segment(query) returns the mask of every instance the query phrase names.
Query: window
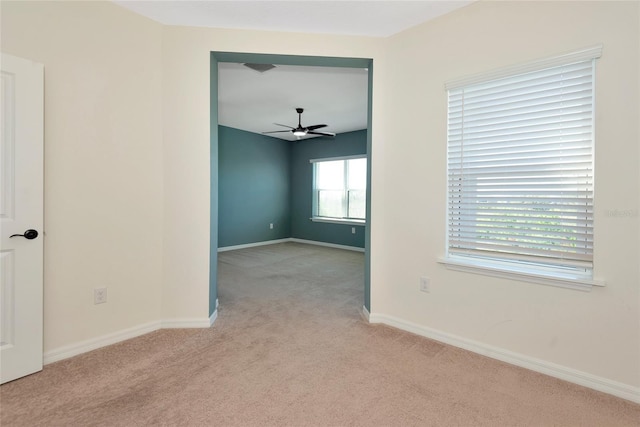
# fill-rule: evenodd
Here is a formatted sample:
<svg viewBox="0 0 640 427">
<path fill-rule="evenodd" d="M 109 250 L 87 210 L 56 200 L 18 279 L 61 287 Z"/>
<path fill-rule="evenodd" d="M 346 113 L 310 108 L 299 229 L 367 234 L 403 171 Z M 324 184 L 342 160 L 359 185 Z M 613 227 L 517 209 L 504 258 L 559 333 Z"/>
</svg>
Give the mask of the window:
<svg viewBox="0 0 640 427">
<path fill-rule="evenodd" d="M 367 162 L 365 157 L 358 156 L 356 157 L 348 157 L 312 160 L 314 177 L 313 182 L 313 219 L 323 218 L 335 221 L 338 220 L 354 222 L 364 222 L 366 215 L 366 180 Z"/>
<path fill-rule="evenodd" d="M 587 282 L 592 278 L 593 259 L 594 111 L 594 76 L 595 58 L 600 57 L 600 48 L 583 51 L 482 78 L 474 78 L 448 85 L 448 234 L 447 261 L 503 271 Z"/>
</svg>

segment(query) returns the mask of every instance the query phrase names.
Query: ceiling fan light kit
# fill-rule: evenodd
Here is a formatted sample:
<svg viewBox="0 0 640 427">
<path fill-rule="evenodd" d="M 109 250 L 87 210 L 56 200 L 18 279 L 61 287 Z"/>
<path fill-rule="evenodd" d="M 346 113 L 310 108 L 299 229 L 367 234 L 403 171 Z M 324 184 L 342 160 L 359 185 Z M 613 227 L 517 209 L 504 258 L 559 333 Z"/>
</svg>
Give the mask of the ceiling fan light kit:
<svg viewBox="0 0 640 427">
<path fill-rule="evenodd" d="M 315 135 L 334 138 L 336 133 L 329 132 L 325 132 L 317 131 L 317 129 L 323 128 L 327 126 L 326 124 L 320 124 L 304 127 L 301 124 L 301 115 L 304 111 L 304 109 L 299 107 L 295 109 L 299 116 L 299 121 L 297 127 L 293 127 L 277 123 L 273 123 L 276 125 L 289 128 L 289 130 L 272 131 L 268 132 L 261 132 L 264 134 L 281 133 L 286 132 L 290 132 L 299 139 L 304 136 L 311 135 Z"/>
</svg>

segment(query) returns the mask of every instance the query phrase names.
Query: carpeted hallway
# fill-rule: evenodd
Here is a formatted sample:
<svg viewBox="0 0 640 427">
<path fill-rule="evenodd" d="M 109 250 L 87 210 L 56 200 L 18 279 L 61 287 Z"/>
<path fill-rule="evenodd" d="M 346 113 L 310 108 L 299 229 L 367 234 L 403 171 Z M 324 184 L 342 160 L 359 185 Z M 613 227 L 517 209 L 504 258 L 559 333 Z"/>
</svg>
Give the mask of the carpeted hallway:
<svg viewBox="0 0 640 427">
<path fill-rule="evenodd" d="M 506 364 L 381 325 L 369 325 L 361 316 L 363 285 L 363 257 L 361 253 L 290 243 L 227 252 L 219 253 L 219 317 L 211 329 L 163 330 L 46 366 L 43 372 L 0 386 L 0 425 L 5 426 L 142 426 L 154 425 L 217 426 L 539 426 L 640 426 L 640 405 Z"/>
</svg>

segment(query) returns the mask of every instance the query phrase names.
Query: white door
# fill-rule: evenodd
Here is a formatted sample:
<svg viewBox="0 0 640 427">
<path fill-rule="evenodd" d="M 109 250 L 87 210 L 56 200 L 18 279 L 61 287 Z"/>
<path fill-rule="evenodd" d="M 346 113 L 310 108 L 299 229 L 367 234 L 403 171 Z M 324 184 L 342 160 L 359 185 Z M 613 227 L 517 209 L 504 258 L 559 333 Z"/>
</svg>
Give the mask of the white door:
<svg viewBox="0 0 640 427">
<path fill-rule="evenodd" d="M 0 256 L 0 384 L 41 370 L 43 358 L 43 104 L 43 65 L 2 53 L 1 60 L 0 137 L 0 233 L 1 237 Z"/>
</svg>

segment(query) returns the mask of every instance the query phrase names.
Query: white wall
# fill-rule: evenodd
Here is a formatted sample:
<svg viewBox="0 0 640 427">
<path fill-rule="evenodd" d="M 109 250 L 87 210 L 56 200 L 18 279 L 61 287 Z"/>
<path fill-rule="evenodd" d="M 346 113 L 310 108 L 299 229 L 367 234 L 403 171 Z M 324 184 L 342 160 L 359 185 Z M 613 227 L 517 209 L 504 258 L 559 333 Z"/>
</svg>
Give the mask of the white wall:
<svg viewBox="0 0 640 427">
<path fill-rule="evenodd" d="M 44 353 L 128 328 L 159 320 L 162 264 L 162 206 L 161 49 L 161 26 L 109 3 L 87 2 L 1 2 L 1 51 L 43 63 L 45 71 L 45 188 Z M 108 303 L 93 305 L 93 288 L 108 287 Z"/>
<path fill-rule="evenodd" d="M 639 220 L 639 91 L 639 2 L 480 2 L 400 34 L 390 39 L 387 107 L 385 121 L 396 130 L 384 136 L 388 141 L 383 153 L 385 169 L 382 235 L 386 244 L 376 262 L 383 263 L 382 276 L 373 280 L 372 312 L 440 332 L 573 369 L 636 388 L 640 385 L 640 278 L 637 266 L 640 259 Z M 604 44 L 603 56 L 597 63 L 596 100 L 595 276 L 608 282 L 606 288 L 595 288 L 589 293 L 447 270 L 436 261 L 445 251 L 446 191 L 446 81 L 480 72 L 542 58 L 598 44 Z M 432 277 L 432 290 L 429 295 L 418 292 L 419 275 Z M 622 218 L 609 214 L 615 210 L 633 213 Z"/>
</svg>

